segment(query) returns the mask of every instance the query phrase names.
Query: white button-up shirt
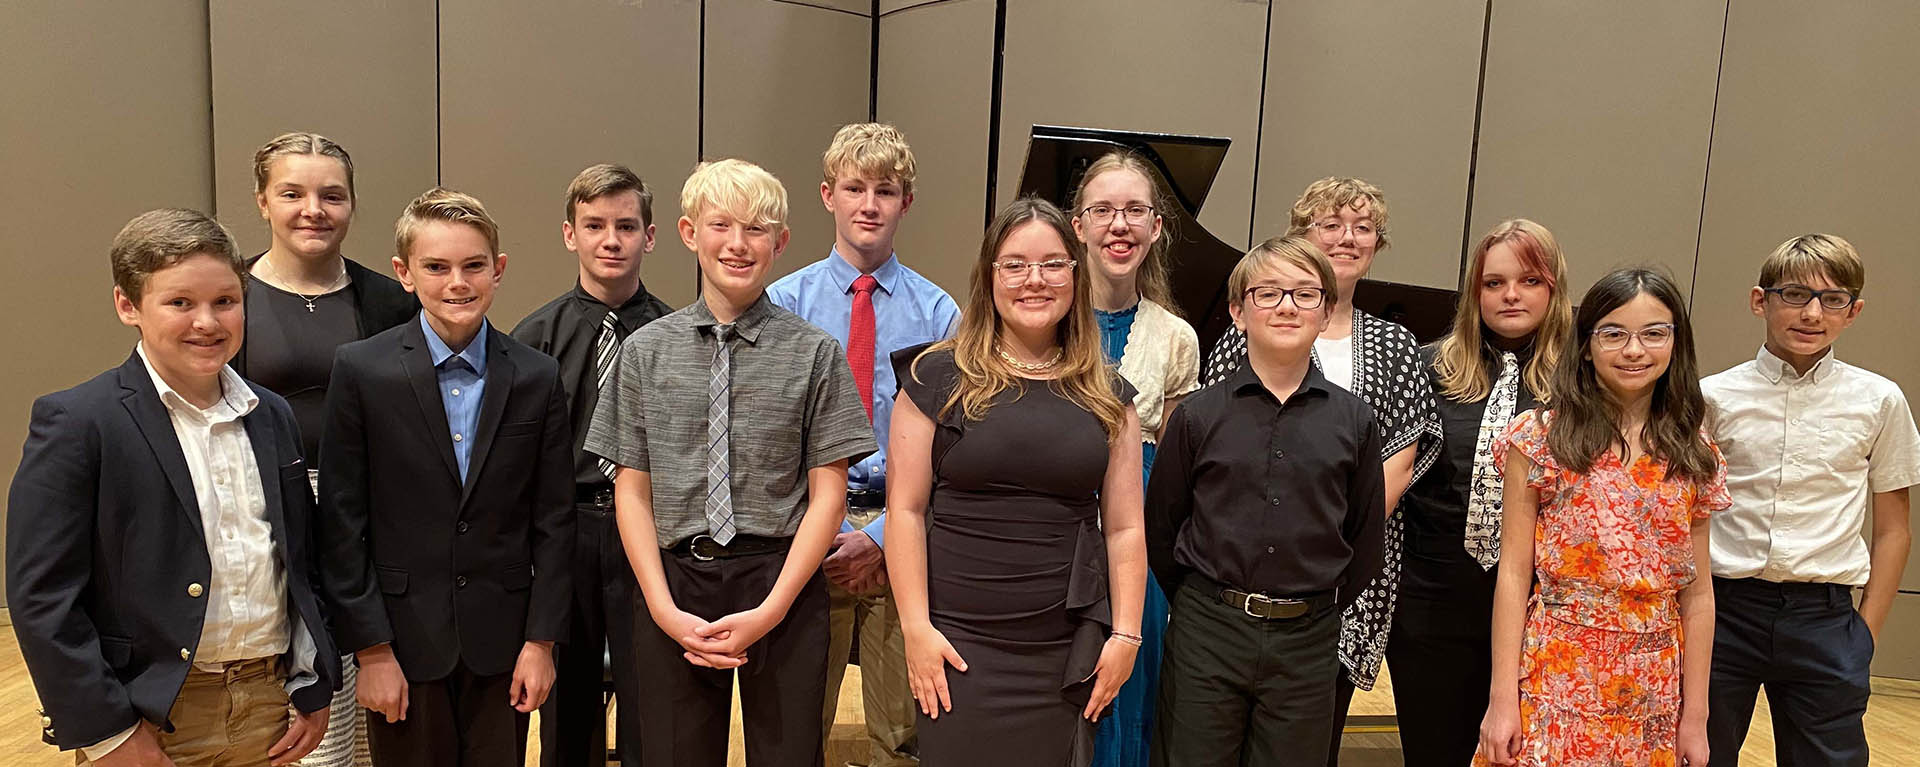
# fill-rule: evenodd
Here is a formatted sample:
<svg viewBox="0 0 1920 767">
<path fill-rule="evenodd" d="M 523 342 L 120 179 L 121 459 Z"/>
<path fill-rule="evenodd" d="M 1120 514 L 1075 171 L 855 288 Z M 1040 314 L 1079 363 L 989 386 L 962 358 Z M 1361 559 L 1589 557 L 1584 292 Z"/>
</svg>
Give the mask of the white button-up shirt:
<svg viewBox="0 0 1920 767">
<path fill-rule="evenodd" d="M 1838 361 L 1831 352 L 1803 376 L 1763 347 L 1754 359 L 1702 380 L 1701 387 L 1713 410 L 1710 430 L 1726 458 L 1732 508 L 1712 516 L 1710 549 L 1712 574 L 1720 577 L 1865 585 L 1870 571 L 1869 549 L 1862 536 L 1871 496 L 1920 484 L 1920 435 L 1901 389 L 1891 381 L 1867 370 Z"/>
</svg>

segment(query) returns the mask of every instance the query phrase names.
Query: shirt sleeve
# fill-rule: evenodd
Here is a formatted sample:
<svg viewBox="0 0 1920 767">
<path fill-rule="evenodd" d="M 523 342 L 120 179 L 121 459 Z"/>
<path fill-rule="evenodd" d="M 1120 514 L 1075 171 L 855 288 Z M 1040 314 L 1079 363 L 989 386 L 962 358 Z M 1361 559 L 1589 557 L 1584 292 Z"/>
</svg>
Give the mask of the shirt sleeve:
<svg viewBox="0 0 1920 767">
<path fill-rule="evenodd" d="M 137 720 L 134 725 L 104 740 L 89 746 L 85 746 L 78 749 L 89 762 L 97 762 L 110 754 L 132 737 L 139 727 Z"/>
<path fill-rule="evenodd" d="M 1190 428 L 1188 403 L 1184 402 L 1168 415 L 1163 437 L 1156 449 L 1155 462 L 1146 487 L 1145 500 L 1146 545 L 1150 570 L 1170 599 L 1188 571 L 1176 561 L 1176 546 L 1179 533 L 1192 514 L 1192 478 L 1193 456 L 1197 448 Z"/>
<path fill-rule="evenodd" d="M 1197 336 L 1191 326 L 1177 318 L 1172 318 L 1174 330 L 1170 345 L 1167 375 L 1163 390 L 1165 397 L 1180 397 L 1191 393 L 1199 388 L 1200 363 Z"/>
<path fill-rule="evenodd" d="M 809 469 L 826 465 L 844 459 L 850 463 L 857 462 L 878 449 L 872 427 L 840 345 L 823 333 L 814 356 L 809 387 L 809 397 L 803 434 L 804 467 Z"/>
<path fill-rule="evenodd" d="M 1203 384 L 1210 384 L 1225 379 L 1245 364 L 1246 348 L 1246 337 L 1238 328 L 1230 326 L 1227 330 L 1216 342 L 1207 359 Z"/>
<path fill-rule="evenodd" d="M 1884 400 L 1880 428 L 1869 455 L 1868 483 L 1871 493 L 1893 492 L 1920 483 L 1920 438 L 1906 398 L 1896 387 Z"/>
<path fill-rule="evenodd" d="M 1693 521 L 1707 519 L 1712 513 L 1732 507 L 1732 500 L 1727 485 L 1728 468 L 1723 455 L 1717 444 L 1703 429 L 1702 438 L 1710 450 L 1713 460 L 1713 477 L 1708 481 L 1697 486 L 1694 492 L 1689 517 Z"/>
<path fill-rule="evenodd" d="M 1361 422 L 1366 431 L 1356 452 L 1355 468 L 1348 480 L 1347 497 L 1348 507 L 1343 532 L 1353 552 L 1343 576 L 1338 598 L 1342 612 L 1360 598 L 1370 580 L 1381 570 L 1385 553 L 1385 480 L 1383 463 L 1373 458 L 1380 455 L 1382 439 L 1375 419 L 1369 418 Z"/>
<path fill-rule="evenodd" d="M 1529 460 L 1527 480 L 1528 486 L 1544 491 L 1551 490 L 1559 468 L 1547 445 L 1547 429 L 1544 417 L 1539 410 L 1529 410 L 1515 417 L 1500 436 L 1496 438 L 1490 447 L 1494 460 L 1494 465 L 1505 467 L 1510 450 L 1517 450 Z"/>
<path fill-rule="evenodd" d="M 646 404 L 645 399 L 648 355 L 639 347 L 644 334 L 636 332 L 623 341 L 608 385 L 603 388 L 588 427 L 588 432 L 583 444 L 583 450 L 604 458 L 620 466 L 640 471 L 650 471 L 650 453 L 647 441 Z"/>
</svg>

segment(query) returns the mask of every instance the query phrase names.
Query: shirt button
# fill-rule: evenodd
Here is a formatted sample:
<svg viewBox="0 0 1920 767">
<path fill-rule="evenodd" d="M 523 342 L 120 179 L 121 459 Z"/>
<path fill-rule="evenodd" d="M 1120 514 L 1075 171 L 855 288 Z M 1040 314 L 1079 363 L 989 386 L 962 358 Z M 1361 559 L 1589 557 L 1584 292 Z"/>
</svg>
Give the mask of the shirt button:
<svg viewBox="0 0 1920 767">
<path fill-rule="evenodd" d="M 1279 506 L 1281 503 L 1280 499 L 1274 498 L 1270 500 L 1271 505 L 1275 506 Z"/>
<path fill-rule="evenodd" d="M 1265 549 L 1267 553 L 1271 554 L 1275 553 L 1275 547 L 1269 546 Z"/>
<path fill-rule="evenodd" d="M 461 394 L 461 390 L 458 388 L 454 388 L 450 391 L 452 396 L 458 396 Z"/>
<path fill-rule="evenodd" d="M 190 597 L 197 598 L 201 596 L 204 592 L 204 589 L 202 585 L 198 583 L 192 583 L 187 588 L 187 593 Z"/>
<path fill-rule="evenodd" d="M 180 648 L 179 653 L 182 660 L 190 660 L 192 652 L 187 648 Z"/>
<path fill-rule="evenodd" d="M 464 534 L 468 532 L 470 528 L 469 523 L 461 521 L 456 524 L 456 532 L 459 534 Z"/>
<path fill-rule="evenodd" d="M 1276 450 L 1274 453 L 1274 457 L 1279 458 L 1284 458 L 1284 452 L 1280 450 Z"/>
<path fill-rule="evenodd" d="M 465 588 L 468 584 L 468 579 L 464 576 L 457 576 L 455 580 L 455 584 L 457 588 Z"/>
<path fill-rule="evenodd" d="M 455 442 L 459 442 L 463 441 L 463 437 L 460 433 L 456 433 L 452 435 L 452 440 Z"/>
</svg>

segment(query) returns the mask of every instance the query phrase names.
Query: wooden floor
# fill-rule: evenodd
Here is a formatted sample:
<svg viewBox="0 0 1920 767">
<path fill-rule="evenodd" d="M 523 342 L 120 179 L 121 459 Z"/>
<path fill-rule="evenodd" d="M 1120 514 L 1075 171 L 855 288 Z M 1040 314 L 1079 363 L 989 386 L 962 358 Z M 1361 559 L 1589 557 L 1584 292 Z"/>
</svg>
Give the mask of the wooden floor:
<svg viewBox="0 0 1920 767">
<path fill-rule="evenodd" d="M 10 628 L 0 628 L 0 765 L 7 767 L 71 767 L 73 758 L 41 743 L 37 699 Z M 1866 717 L 1866 728 L 1876 764 L 1920 765 L 1920 682 L 1875 678 L 1873 698 Z M 849 668 L 840 705 L 839 720 L 829 741 L 829 764 L 837 767 L 851 759 L 863 745 L 858 668 Z M 1381 767 L 1400 764 L 1398 737 L 1390 732 L 1348 733 L 1341 756 L 1344 767 Z M 1742 765 L 1773 766 L 1770 722 L 1763 697 L 1754 718 L 1753 729 L 1742 755 Z M 1375 691 L 1357 694 L 1352 710 L 1354 717 L 1392 715 L 1391 678 L 1385 672 Z M 736 707 L 732 767 L 745 767 L 738 739 L 738 713 Z M 528 764 L 537 764 L 538 739 L 531 739 Z"/>
</svg>

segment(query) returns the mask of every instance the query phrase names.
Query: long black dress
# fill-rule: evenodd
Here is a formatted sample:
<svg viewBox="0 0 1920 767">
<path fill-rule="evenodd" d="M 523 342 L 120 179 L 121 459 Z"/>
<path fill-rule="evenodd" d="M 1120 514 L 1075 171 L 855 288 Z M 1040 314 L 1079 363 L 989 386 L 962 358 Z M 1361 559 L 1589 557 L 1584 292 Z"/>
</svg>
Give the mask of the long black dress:
<svg viewBox="0 0 1920 767">
<path fill-rule="evenodd" d="M 1080 716 L 1092 689 L 1090 678 L 1110 629 L 1106 548 L 1099 527 L 1099 497 L 1110 451 L 1098 419 L 1060 394 L 1050 382 L 1033 380 L 999 395 L 982 421 L 966 421 L 957 404 L 944 418 L 938 414 L 952 390 L 956 372 L 950 351 L 927 354 L 913 372 L 907 368 L 923 346 L 895 353 L 897 379 L 917 407 L 937 424 L 932 450 L 933 487 L 928 511 L 927 556 L 929 617 L 969 666 L 968 671 L 946 670 L 953 709 L 934 720 L 919 716 L 920 759 L 926 766 L 1059 767 L 1089 763 L 1094 726 Z M 1133 389 L 1116 375 L 1115 388 L 1123 402 L 1131 402 Z"/>
</svg>

